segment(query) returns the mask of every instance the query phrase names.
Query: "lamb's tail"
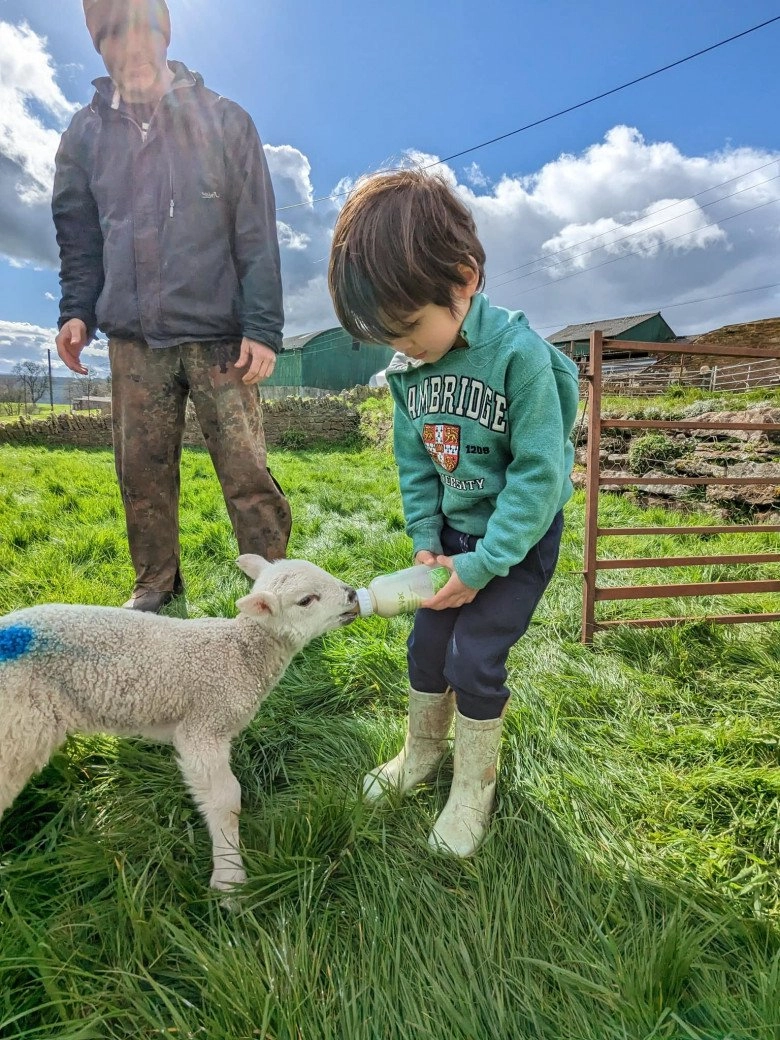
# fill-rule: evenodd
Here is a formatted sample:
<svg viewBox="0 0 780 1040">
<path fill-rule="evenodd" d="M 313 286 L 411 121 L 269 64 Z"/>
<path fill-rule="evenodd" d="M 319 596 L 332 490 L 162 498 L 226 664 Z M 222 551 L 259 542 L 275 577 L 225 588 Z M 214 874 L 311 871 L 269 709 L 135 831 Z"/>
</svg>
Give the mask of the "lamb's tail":
<svg viewBox="0 0 780 1040">
<path fill-rule="evenodd" d="M 63 741 L 66 734 L 51 713 L 30 697 L 28 692 L 3 683 L 0 692 L 0 818 L 11 804 L 33 774 L 43 768 L 58 745 Z"/>
</svg>

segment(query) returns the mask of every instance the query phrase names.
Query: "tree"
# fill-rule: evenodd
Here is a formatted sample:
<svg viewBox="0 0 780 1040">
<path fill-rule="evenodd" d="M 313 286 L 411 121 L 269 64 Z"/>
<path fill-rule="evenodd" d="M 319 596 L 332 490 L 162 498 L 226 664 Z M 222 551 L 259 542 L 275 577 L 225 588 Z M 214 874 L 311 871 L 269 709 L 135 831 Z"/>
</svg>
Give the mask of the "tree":
<svg viewBox="0 0 780 1040">
<path fill-rule="evenodd" d="M 33 411 L 46 391 L 48 384 L 48 373 L 46 367 L 34 361 L 27 360 L 17 363 L 11 371 L 16 378 L 16 383 L 20 390 L 26 412 L 28 401 Z"/>
<path fill-rule="evenodd" d="M 18 399 L 18 392 L 15 385 L 15 381 L 8 379 L 2 379 L 0 382 L 0 414 L 10 415 L 19 414 L 21 409 L 21 405 Z"/>
</svg>

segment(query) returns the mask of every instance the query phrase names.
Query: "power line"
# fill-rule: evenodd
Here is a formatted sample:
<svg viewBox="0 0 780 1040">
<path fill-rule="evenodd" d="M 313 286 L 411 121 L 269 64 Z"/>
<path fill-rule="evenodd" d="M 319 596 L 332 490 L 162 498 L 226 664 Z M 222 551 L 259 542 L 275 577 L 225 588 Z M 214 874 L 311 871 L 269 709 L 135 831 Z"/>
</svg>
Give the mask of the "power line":
<svg viewBox="0 0 780 1040">
<path fill-rule="evenodd" d="M 533 264 L 547 260 L 555 256 L 565 253 L 570 249 L 595 241 L 623 228 L 627 228 L 647 217 L 639 217 L 616 225 L 608 231 L 580 240 L 572 245 L 532 259 L 518 266 L 490 276 L 494 279 L 523 269 Z M 713 185 L 689 196 L 678 199 L 654 211 L 654 216 L 687 201 L 692 201 L 702 195 L 767 168 L 776 164 L 777 160 L 773 159 L 769 162 L 758 167 L 741 173 L 731 178 Z M 725 196 L 720 199 L 702 205 L 703 208 L 730 196 Z M 748 187 L 756 187 L 765 182 L 759 182 Z"/>
<path fill-rule="evenodd" d="M 684 216 L 699 212 L 704 208 L 715 205 L 737 195 L 771 182 L 780 178 L 780 174 L 771 177 L 757 183 L 730 193 L 708 203 L 704 203 L 698 208 L 693 208 L 654 224 L 640 228 L 633 232 L 611 241 L 576 254 L 565 256 L 559 260 L 555 260 L 551 263 L 537 269 L 521 275 L 516 275 L 512 278 L 507 279 L 503 282 L 499 282 L 495 284 L 491 283 L 491 290 L 516 281 L 524 279 L 562 265 L 597 251 L 627 240 L 631 238 L 652 230 L 679 219 Z M 683 233 L 683 236 L 675 236 L 678 237 L 683 237 L 688 234 L 693 234 L 697 231 L 710 227 L 720 223 L 724 220 L 731 218 L 726 217 L 694 229 L 692 231 Z M 568 249 L 562 249 L 550 254 L 551 258 L 560 254 L 567 253 Z M 746 210 L 730 216 L 739 215 L 744 212 L 750 212 L 750 210 Z M 687 201 L 685 200 L 679 200 L 672 205 L 678 205 L 680 201 Z M 609 234 L 618 228 L 616 228 L 603 234 Z M 630 226 L 630 223 L 635 223 L 638 221 L 634 221 L 622 226 Z M 778 201 L 778 199 L 772 199 L 770 202 Z M 602 235 L 594 237 L 605 237 Z M 648 218 L 638 218 L 639 220 Z M 668 241 L 673 241 L 676 239 L 671 239 Z"/>
<path fill-rule="evenodd" d="M 611 89 L 508 132 L 452 154 L 422 168 L 430 169 L 518 134 L 546 123 L 596 102 L 639 83 L 654 77 L 762 29 L 780 20 L 778 15 L 732 36 L 719 41 L 709 46 Z M 311 205 L 325 201 L 331 201 L 349 194 L 345 191 L 278 208 L 276 213 Z"/>
<path fill-rule="evenodd" d="M 515 267 L 490 275 L 489 283 L 491 288 L 500 287 L 493 284 L 493 280 L 549 260 L 557 256 L 563 256 L 572 249 L 615 233 L 617 231 L 631 226 L 649 218 L 645 215 L 622 223 L 617 223 L 607 231 L 582 239 L 570 245 L 533 258 Z M 652 217 L 680 205 L 685 202 L 691 201 L 718 188 L 747 177 L 777 164 L 778 160 L 774 159 L 769 162 L 741 173 L 693 194 L 675 200 L 655 210 Z M 706 208 L 719 202 L 777 179 L 779 174 L 703 204 L 700 208 Z M 686 215 L 698 211 L 694 208 L 659 223 L 641 228 L 631 234 L 639 234 Z M 583 253 L 564 257 L 564 262 L 587 254 Z M 310 262 L 314 264 L 328 261 L 328 255 Z M 546 264 L 539 271 L 546 270 L 557 264 Z M 598 219 L 614 219 L 611 214 Z M 615 241 L 622 241 L 632 236 L 628 235 Z M 605 246 L 614 244 L 614 241 L 604 244 Z M 586 252 L 589 253 L 597 250 L 593 249 Z M 538 272 L 533 270 L 530 275 Z M 508 284 L 503 282 L 498 285 Z"/>
<path fill-rule="evenodd" d="M 562 277 L 553 282 L 548 282 L 522 290 L 524 295 L 537 290 L 554 286 L 570 278 L 585 274 L 597 269 L 637 255 L 632 252 L 611 259 L 602 263 L 573 273 Z M 756 205 L 743 210 L 667 240 L 667 244 L 730 220 L 776 203 L 780 201 L 780 197 Z M 759 286 L 700 299 L 660 305 L 658 309 L 668 309 L 721 299 L 736 295 L 778 287 L 779 283 L 773 283 L 768 285 Z M 340 326 L 338 329 L 325 330 L 324 334 L 327 338 L 320 343 L 316 349 L 307 352 L 307 356 L 313 356 L 317 354 L 329 352 L 337 347 L 336 340 L 341 340 L 343 336 L 343 331 Z M 560 325 L 539 327 L 537 331 L 560 328 Z M 517 279 L 509 279 L 500 285 L 508 284 Z M 326 345 L 331 341 L 335 342 L 333 346 Z"/>
<path fill-rule="evenodd" d="M 780 288 L 780 282 L 737 290 L 708 297 L 671 303 L 656 305 L 659 311 L 666 310 L 713 301 L 758 291 Z M 315 349 L 307 350 L 307 357 L 328 353 L 343 345 L 344 330 L 340 327 L 312 335 L 309 340 L 322 336 L 322 340 Z M 560 322 L 553 325 L 543 326 L 534 326 L 535 331 L 540 332 L 559 329 L 565 327 Z M 580 322 L 580 324 L 589 324 L 589 322 Z"/>
<path fill-rule="evenodd" d="M 780 282 L 778 282 L 725 293 L 709 297 L 683 301 L 676 303 L 668 303 L 658 306 L 658 311 L 672 309 L 706 302 L 710 302 L 743 294 L 776 288 L 780 288 Z M 567 327 L 559 324 L 546 326 L 540 327 L 535 331 L 545 331 Z M 593 319 L 593 321 L 587 322 L 580 322 L 577 324 L 592 324 L 600 319 Z"/>
<path fill-rule="evenodd" d="M 709 228 L 774 204 L 780 201 L 780 197 L 756 205 L 705 225 L 667 240 L 667 244 Z M 561 282 L 580 275 L 586 274 L 597 269 L 629 258 L 638 254 L 631 252 L 593 266 L 564 276 L 554 282 L 548 282 L 522 290 L 524 295 L 537 290 L 557 285 Z M 711 297 L 677 303 L 661 305 L 658 309 L 670 309 L 691 304 L 710 301 L 750 292 L 773 288 L 780 284 L 774 283 L 769 285 L 759 286 Z M 341 327 L 333 330 L 324 330 L 328 338 L 314 350 L 308 352 L 308 356 L 329 351 L 336 348 L 325 345 L 329 340 L 342 339 L 343 331 Z M 562 327 L 557 325 L 541 327 L 538 331 Z M 516 279 L 508 279 L 503 285 L 508 284 Z"/>
<path fill-rule="evenodd" d="M 728 216 L 720 218 L 692 231 L 686 232 L 666 240 L 666 245 L 680 239 L 723 223 L 727 221 L 773 204 L 780 202 L 780 197 L 778 197 L 737 212 Z M 630 252 L 609 260 L 558 278 L 554 283 L 549 281 L 539 285 L 523 289 L 523 293 L 525 294 L 558 284 L 573 277 L 579 276 L 639 254 L 635 252 Z M 517 279 L 507 279 L 501 286 L 509 284 Z M 522 278 L 527 276 L 518 276 Z"/>
<path fill-rule="evenodd" d="M 431 165 L 434 166 L 462 156 L 527 130 L 543 124 L 561 116 L 570 113 L 625 89 L 656 76 L 759 30 L 775 22 L 780 21 L 780 14 L 748 29 L 659 68 L 586 100 L 535 121 L 524 126 L 446 157 Z"/>
<path fill-rule="evenodd" d="M 780 283 L 771 283 L 769 284 L 745 289 L 710 297 L 664 305 L 663 309 L 669 309 L 704 302 L 708 302 L 728 297 L 756 291 L 780 287 Z"/>
</svg>

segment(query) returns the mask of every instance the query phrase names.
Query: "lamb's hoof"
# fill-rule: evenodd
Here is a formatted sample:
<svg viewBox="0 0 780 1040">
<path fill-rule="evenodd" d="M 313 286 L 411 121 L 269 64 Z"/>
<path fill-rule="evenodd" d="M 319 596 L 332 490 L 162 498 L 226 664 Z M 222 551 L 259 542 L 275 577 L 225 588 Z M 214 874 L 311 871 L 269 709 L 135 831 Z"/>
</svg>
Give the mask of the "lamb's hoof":
<svg viewBox="0 0 780 1040">
<path fill-rule="evenodd" d="M 239 886 L 245 883 L 246 879 L 245 871 L 241 868 L 216 868 L 211 876 L 210 888 L 225 893 L 219 901 L 222 907 L 227 911 L 234 913 L 238 911 L 240 903 L 236 894 Z"/>
<path fill-rule="evenodd" d="M 229 892 L 233 890 L 236 886 L 246 883 L 246 875 L 245 870 L 241 867 L 228 867 L 226 868 L 216 868 L 211 876 L 210 885 L 214 890 Z"/>
</svg>

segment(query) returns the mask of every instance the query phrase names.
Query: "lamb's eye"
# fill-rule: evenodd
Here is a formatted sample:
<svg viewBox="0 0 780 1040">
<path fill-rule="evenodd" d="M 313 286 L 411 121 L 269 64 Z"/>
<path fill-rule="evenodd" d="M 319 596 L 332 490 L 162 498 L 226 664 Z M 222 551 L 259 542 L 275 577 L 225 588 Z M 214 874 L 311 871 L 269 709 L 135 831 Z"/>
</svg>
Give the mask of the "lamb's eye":
<svg viewBox="0 0 780 1040">
<path fill-rule="evenodd" d="M 297 605 L 302 607 L 306 607 L 320 598 L 315 595 L 309 595 L 299 600 Z"/>
</svg>

